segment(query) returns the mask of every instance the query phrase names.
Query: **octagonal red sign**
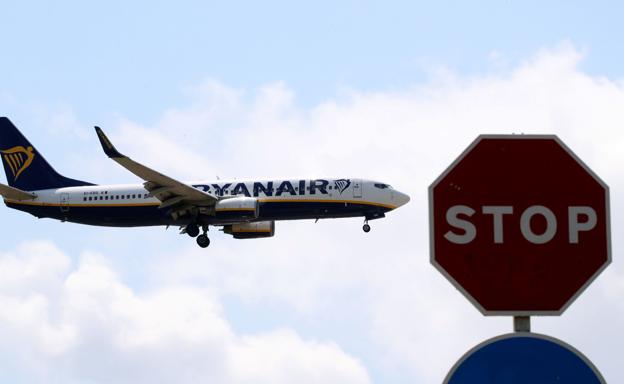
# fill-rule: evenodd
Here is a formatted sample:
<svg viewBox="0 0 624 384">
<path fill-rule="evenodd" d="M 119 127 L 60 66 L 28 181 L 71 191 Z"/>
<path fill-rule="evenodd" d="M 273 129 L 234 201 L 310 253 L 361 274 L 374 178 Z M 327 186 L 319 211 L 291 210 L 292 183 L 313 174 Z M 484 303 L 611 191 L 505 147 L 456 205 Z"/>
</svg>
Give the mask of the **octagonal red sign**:
<svg viewBox="0 0 624 384">
<path fill-rule="evenodd" d="M 480 135 L 429 188 L 431 263 L 485 315 L 560 315 L 611 261 L 608 187 L 554 135 Z"/>
</svg>

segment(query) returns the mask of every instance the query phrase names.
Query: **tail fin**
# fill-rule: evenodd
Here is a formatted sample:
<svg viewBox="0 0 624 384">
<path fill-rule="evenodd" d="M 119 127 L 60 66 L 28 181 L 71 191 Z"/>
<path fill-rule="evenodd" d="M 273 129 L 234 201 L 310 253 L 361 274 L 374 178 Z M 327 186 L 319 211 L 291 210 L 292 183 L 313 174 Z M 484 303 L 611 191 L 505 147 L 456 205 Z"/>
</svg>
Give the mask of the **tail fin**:
<svg viewBox="0 0 624 384">
<path fill-rule="evenodd" d="M 7 117 L 0 117 L 0 156 L 2 160 L 8 183 L 12 187 L 27 191 L 75 186 L 93 185 L 94 184 L 68 178 L 61 175 L 54 170 L 44 158 L 20 132 L 11 122 Z"/>
</svg>

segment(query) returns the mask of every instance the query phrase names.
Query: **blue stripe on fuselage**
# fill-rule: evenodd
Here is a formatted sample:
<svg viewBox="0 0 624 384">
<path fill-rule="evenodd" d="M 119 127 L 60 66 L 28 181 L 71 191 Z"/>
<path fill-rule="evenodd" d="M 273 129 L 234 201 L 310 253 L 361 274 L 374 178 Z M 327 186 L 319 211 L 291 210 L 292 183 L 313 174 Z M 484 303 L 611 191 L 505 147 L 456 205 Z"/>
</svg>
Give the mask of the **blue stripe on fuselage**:
<svg viewBox="0 0 624 384">
<path fill-rule="evenodd" d="M 67 211 L 62 211 L 60 205 L 50 205 L 26 204 L 4 201 L 8 207 L 27 212 L 39 218 L 51 218 L 66 221 L 92 225 L 120 227 L 165 225 L 174 223 L 166 210 L 159 210 L 157 205 L 103 205 L 99 206 L 93 205 L 86 206 L 74 205 L 62 207 Z"/>
<path fill-rule="evenodd" d="M 186 217 L 179 220 L 172 219 L 167 210 L 158 209 L 158 204 L 128 205 L 73 205 L 61 207 L 67 211 L 62 211 L 60 205 L 45 205 L 5 201 L 8 207 L 27 212 L 39 218 L 51 218 L 71 222 L 92 225 L 120 227 L 167 225 L 183 225 L 188 223 L 190 219 Z M 364 216 L 372 218 L 377 217 L 391 210 L 392 208 L 366 202 L 354 202 L 290 200 L 273 200 L 260 202 L 259 217 L 254 221 L 273 220 L 286 220 L 328 218 L 357 217 Z M 212 216 L 200 216 L 200 223 L 218 225 L 225 223 Z"/>
</svg>

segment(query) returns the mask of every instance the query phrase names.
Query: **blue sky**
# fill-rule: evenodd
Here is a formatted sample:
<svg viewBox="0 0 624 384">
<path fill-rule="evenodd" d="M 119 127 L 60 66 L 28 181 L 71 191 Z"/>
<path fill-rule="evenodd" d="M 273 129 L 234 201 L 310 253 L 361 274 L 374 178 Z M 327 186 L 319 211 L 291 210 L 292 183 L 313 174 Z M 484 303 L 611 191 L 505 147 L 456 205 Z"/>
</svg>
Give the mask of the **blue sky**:
<svg viewBox="0 0 624 384">
<path fill-rule="evenodd" d="M 614 263 L 561 318 L 535 319 L 534 329 L 562 338 L 588 355 L 612 382 L 621 381 L 616 341 L 622 339 L 624 268 L 617 260 L 621 221 L 616 214 L 624 205 L 617 192 L 624 184 L 621 174 L 624 114 L 622 27 L 620 3 L 542 2 L 333 2 L 306 4 L 287 2 L 110 2 L 95 4 L 81 2 L 17 3 L 1 5 L 0 111 L 16 124 L 58 170 L 69 176 L 100 183 L 137 182 L 135 178 L 101 153 L 92 125 L 101 125 L 121 151 L 176 178 L 265 177 L 289 175 L 340 175 L 381 179 L 410 194 L 413 202 L 374 224 L 372 232 L 364 238 L 359 220 L 279 223 L 275 239 L 240 242 L 213 231 L 211 248 L 202 251 L 174 228 L 113 229 L 88 227 L 41 220 L 4 208 L 0 253 L 0 297 L 5 309 L 0 312 L 0 382 L 171 382 L 176 372 L 186 371 L 185 380 L 229 383 L 254 382 L 418 383 L 439 382 L 458 357 L 483 339 L 512 330 L 510 318 L 483 318 L 428 263 L 426 187 L 480 133 L 540 132 L 557 134 L 612 187 Z"/>
<path fill-rule="evenodd" d="M 329 95 L 335 95 L 341 87 L 353 87 L 362 90 L 396 89 L 427 80 L 427 68 L 444 66 L 463 74 L 480 74 L 492 69 L 490 54 L 497 51 L 511 64 L 517 63 L 538 49 L 568 40 L 590 53 L 582 67 L 590 73 L 615 77 L 621 75 L 622 44 L 619 40 L 621 5 L 616 2 L 504 2 L 481 2 L 477 5 L 461 2 L 333 2 L 304 5 L 290 2 L 177 2 L 112 2 L 97 4 L 78 2 L 12 4 L 3 6 L 4 21 L 0 29 L 3 46 L 3 86 L 23 103 L 70 103 L 79 117 L 102 122 L 110 111 L 152 122 L 162 109 L 184 102 L 182 89 L 205 78 L 213 78 L 234 87 L 253 89 L 268 82 L 285 81 L 295 92 L 303 105 L 313 105 Z"/>
</svg>

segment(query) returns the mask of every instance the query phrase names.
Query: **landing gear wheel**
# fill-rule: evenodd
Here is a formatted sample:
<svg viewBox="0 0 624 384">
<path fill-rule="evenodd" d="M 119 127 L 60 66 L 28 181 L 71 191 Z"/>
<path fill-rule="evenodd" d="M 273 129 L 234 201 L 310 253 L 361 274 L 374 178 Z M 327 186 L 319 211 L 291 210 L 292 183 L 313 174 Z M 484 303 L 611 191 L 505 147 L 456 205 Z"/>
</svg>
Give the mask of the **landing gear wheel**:
<svg viewBox="0 0 624 384">
<path fill-rule="evenodd" d="M 201 248 L 205 248 L 209 246 L 210 242 L 210 241 L 207 235 L 205 234 L 204 234 L 197 236 L 197 240 L 196 238 L 197 243 Z"/>
<path fill-rule="evenodd" d="M 196 237 L 198 236 L 200 231 L 198 226 L 195 224 L 188 224 L 185 229 L 187 234 L 191 237 Z"/>
<path fill-rule="evenodd" d="M 363 231 L 366 233 L 370 232 L 371 228 L 369 224 L 364 224 L 363 227 Z"/>
</svg>

